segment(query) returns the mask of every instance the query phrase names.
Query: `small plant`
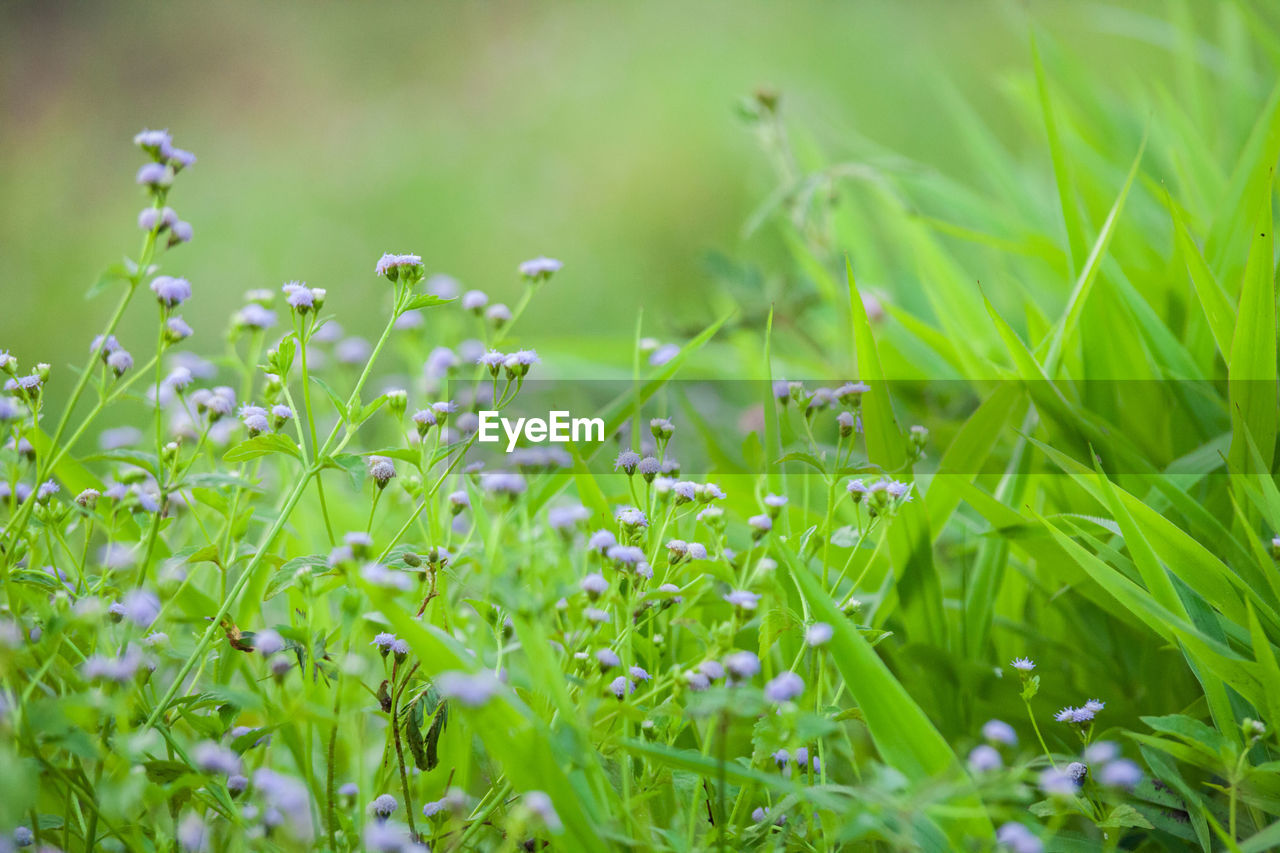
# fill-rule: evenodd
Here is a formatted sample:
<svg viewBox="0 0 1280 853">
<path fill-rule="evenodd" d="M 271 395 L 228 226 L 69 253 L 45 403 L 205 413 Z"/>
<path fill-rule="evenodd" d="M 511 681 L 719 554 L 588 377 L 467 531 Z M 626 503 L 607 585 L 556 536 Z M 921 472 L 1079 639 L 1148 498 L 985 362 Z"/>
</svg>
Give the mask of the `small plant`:
<svg viewBox="0 0 1280 853">
<path fill-rule="evenodd" d="M 227 324 L 191 309 L 204 284 L 183 277 L 181 250 L 195 232 L 172 208 L 197 159 L 160 130 L 138 134 L 141 247 L 93 286 L 118 300 L 77 372 L 39 362 L 40 353 L 1 353 L 0 704 L 0 849 L 125 850 L 824 850 L 1271 849 L 1277 845 L 1280 603 L 1273 171 L 1280 156 L 1280 99 L 1170 102 L 1144 132 L 1133 126 L 1131 104 L 1105 99 L 1086 112 L 1089 69 L 1053 77 L 1033 44 L 1027 103 L 1047 134 L 1053 183 L 1037 189 L 979 125 L 966 141 L 1009 197 L 996 197 L 900 161 L 827 162 L 792 150 L 782 94 L 763 89 L 740 110 L 778 170 L 779 186 L 747 230 L 773 229 L 786 254 L 725 284 L 739 310 L 674 343 L 638 334 L 607 403 L 572 420 L 566 441 L 547 439 L 561 420 L 518 417 L 533 396 L 578 391 L 523 319 L 530 302 L 577 273 L 547 256 L 511 265 L 520 296 L 510 307 L 438 275 L 415 253 L 370 257 L 367 309 L 383 315 L 376 341 L 345 335 L 322 287 L 300 281 L 250 291 Z M 1231 157 L 1181 132 L 1210 118 L 1244 140 Z M 152 341 L 120 340 L 129 310 L 154 314 Z M 682 370 L 736 381 L 686 385 Z M 785 281 L 768 299 L 742 282 Z"/>
</svg>

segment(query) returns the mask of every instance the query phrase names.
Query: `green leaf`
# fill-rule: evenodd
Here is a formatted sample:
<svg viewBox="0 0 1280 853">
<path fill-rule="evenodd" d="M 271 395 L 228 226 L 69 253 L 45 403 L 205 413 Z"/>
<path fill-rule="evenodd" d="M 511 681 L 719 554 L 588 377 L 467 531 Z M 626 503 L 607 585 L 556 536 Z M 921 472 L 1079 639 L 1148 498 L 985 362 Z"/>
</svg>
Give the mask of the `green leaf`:
<svg viewBox="0 0 1280 853">
<path fill-rule="evenodd" d="M 405 311 L 422 309 L 447 304 L 456 300 L 443 298 L 434 294 L 419 294 L 411 299 L 404 307 Z"/>
<path fill-rule="evenodd" d="M 945 830 L 958 850 L 967 838 L 990 837 L 994 831 L 973 785 L 947 741 L 880 658 L 865 638 L 856 630 L 808 569 L 797 561 L 787 543 L 776 541 L 772 551 L 808 604 L 814 619 L 831 624 L 834 633 L 829 645 L 831 657 L 859 708 L 882 760 L 917 784 L 954 786 L 955 795 L 934 818 Z"/>
<path fill-rule="evenodd" d="M 1265 468 L 1257 473 L 1269 475 L 1277 433 L 1277 357 L 1276 300 L 1274 274 L 1274 242 L 1269 194 L 1263 201 L 1254 221 L 1254 231 L 1239 302 L 1238 319 L 1232 341 L 1228 371 L 1228 390 L 1233 436 L 1229 460 L 1234 471 L 1245 472 L 1250 469 L 1246 433 L 1257 445 Z"/>
<path fill-rule="evenodd" d="M 939 646 L 944 645 L 947 635 L 947 623 L 942 600 L 941 582 L 933 560 L 931 535 L 925 503 L 922 499 L 902 506 L 888 531 L 890 554 L 894 567 L 897 591 L 914 640 L 926 641 Z M 846 258 L 849 305 L 855 350 L 860 378 L 871 387 L 863 396 L 862 417 L 868 458 L 890 474 L 908 482 L 912 480 L 903 432 L 898 426 L 883 369 L 865 308 L 855 282 L 851 264 Z"/>
<path fill-rule="evenodd" d="M 279 453 L 290 455 L 297 459 L 301 460 L 302 456 L 298 447 L 294 442 L 280 434 L 274 433 L 265 433 L 237 444 L 226 451 L 223 457 L 223 462 L 234 463 L 244 462 L 270 454 Z"/>
</svg>

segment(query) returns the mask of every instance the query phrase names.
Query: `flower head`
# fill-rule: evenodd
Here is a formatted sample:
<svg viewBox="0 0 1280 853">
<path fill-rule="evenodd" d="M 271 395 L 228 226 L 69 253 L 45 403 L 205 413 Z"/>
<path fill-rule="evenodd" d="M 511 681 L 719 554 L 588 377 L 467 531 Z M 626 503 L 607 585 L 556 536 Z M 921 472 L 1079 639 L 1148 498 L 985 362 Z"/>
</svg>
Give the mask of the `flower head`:
<svg viewBox="0 0 1280 853">
<path fill-rule="evenodd" d="M 781 704 L 794 699 L 803 693 L 805 685 L 803 680 L 797 673 L 786 671 L 769 681 L 764 688 L 765 699 L 776 704 Z"/>
<path fill-rule="evenodd" d="M 541 256 L 524 262 L 519 265 L 519 271 L 522 276 L 531 281 L 540 281 L 545 280 L 561 269 L 563 265 L 561 261 Z"/>
<path fill-rule="evenodd" d="M 166 307 L 170 308 L 178 306 L 191 297 L 192 292 L 190 283 L 185 279 L 162 275 L 152 280 L 150 287 L 159 302 Z"/>
</svg>

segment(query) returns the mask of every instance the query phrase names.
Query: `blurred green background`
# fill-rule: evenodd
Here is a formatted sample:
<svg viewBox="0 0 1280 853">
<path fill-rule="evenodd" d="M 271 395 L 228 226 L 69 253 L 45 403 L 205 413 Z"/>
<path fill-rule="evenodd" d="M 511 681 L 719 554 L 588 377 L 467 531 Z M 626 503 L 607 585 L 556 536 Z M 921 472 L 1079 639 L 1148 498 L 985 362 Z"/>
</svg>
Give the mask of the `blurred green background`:
<svg viewBox="0 0 1280 853">
<path fill-rule="evenodd" d="M 566 268 L 528 313 L 521 340 L 538 346 L 571 335 L 629 340 L 638 306 L 656 334 L 709 320 L 716 283 L 706 261 L 708 251 L 756 259 L 767 270 L 778 249 L 765 234 L 744 240 L 742 225 L 775 185 L 768 161 L 734 105 L 762 84 L 780 89 L 787 123 L 834 159 L 893 151 L 966 182 L 980 183 L 957 150 L 949 90 L 959 90 L 1048 197 L 1054 185 L 1042 128 L 1010 107 L 1030 76 L 1027 22 L 1032 18 L 1065 50 L 1111 72 L 1117 88 L 1174 72 L 1163 3 L 825 2 L 735 2 L 555 3 L 32 3 L 0 6 L 0 342 L 24 361 L 79 362 L 111 299 L 83 300 L 102 268 L 138 246 L 135 217 L 144 200 L 132 177 L 142 158 L 129 141 L 141 127 L 167 127 L 200 161 L 179 180 L 171 202 L 195 227 L 195 241 L 166 257 L 166 271 L 190 277 L 197 293 L 184 312 L 197 331 L 194 349 L 217 350 L 224 324 L 246 290 L 297 278 L 329 289 L 329 303 L 350 331 L 369 333 L 381 324 L 384 287 L 371 273 L 381 251 L 417 251 L 429 267 L 511 303 L 518 296 L 517 262 L 540 253 L 564 259 Z M 148 353 L 155 315 L 150 300 L 137 300 L 120 335 L 126 346 Z M 1231 63 L 1229 44 L 1205 49 L 1206 62 Z M 909 298 L 897 282 L 876 283 L 891 298 Z M 1218 3 L 1195 7 L 1212 20 Z"/>
</svg>

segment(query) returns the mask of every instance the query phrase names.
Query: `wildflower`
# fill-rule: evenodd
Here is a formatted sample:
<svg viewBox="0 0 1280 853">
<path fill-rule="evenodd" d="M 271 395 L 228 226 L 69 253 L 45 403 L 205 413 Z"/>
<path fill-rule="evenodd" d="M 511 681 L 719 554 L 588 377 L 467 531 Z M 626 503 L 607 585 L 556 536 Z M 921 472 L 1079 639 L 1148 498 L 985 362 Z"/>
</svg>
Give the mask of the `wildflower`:
<svg viewBox="0 0 1280 853">
<path fill-rule="evenodd" d="M 203 820 L 199 815 L 193 812 L 188 814 L 177 827 L 177 839 L 185 851 L 199 851 L 205 848 L 207 829 Z"/>
<path fill-rule="evenodd" d="M 1059 722 L 1064 722 L 1079 726 L 1084 726 L 1092 722 L 1097 712 L 1087 705 L 1078 708 L 1068 707 L 1062 709 L 1056 713 L 1054 719 Z"/>
<path fill-rule="evenodd" d="M 1082 762 L 1076 761 L 1068 764 L 1065 769 L 1066 773 L 1073 779 L 1077 786 L 1081 786 L 1088 775 L 1088 766 Z"/>
<path fill-rule="evenodd" d="M 539 818 L 548 830 L 554 833 L 558 833 L 562 827 L 560 819 L 549 796 L 545 792 L 534 790 L 526 793 L 523 799 L 524 805 L 530 813 Z"/>
<path fill-rule="evenodd" d="M 581 581 L 580 586 L 583 591 L 593 600 L 604 594 L 608 589 L 608 582 L 600 573 L 593 573 L 588 575 Z"/>
<path fill-rule="evenodd" d="M 399 807 L 398 801 L 392 796 L 388 794 L 382 794 L 375 798 L 370 805 L 371 812 L 379 819 L 385 820 L 391 816 Z"/>
<path fill-rule="evenodd" d="M 835 416 L 839 434 L 842 438 L 846 438 L 850 436 L 859 429 L 859 423 L 854 414 L 844 411 Z"/>
<path fill-rule="evenodd" d="M 617 512 L 615 516 L 616 520 L 624 527 L 632 531 L 647 527 L 648 525 L 648 520 L 642 511 L 634 507 L 622 507 Z"/>
<path fill-rule="evenodd" d="M 180 392 L 190 386 L 194 379 L 192 372 L 186 367 L 179 366 L 174 368 L 164 380 L 164 384 L 176 391 Z"/>
<path fill-rule="evenodd" d="M 249 782 L 247 777 L 237 773 L 228 777 L 226 784 L 228 791 L 233 795 L 241 793 L 247 789 Z"/>
<path fill-rule="evenodd" d="M 377 634 L 370 644 L 376 646 L 384 658 L 388 655 L 396 639 L 395 635 L 387 632 L 382 632 Z"/>
<path fill-rule="evenodd" d="M 660 463 L 658 459 L 652 456 L 644 456 L 635 467 L 635 470 L 639 472 L 647 482 L 653 482 L 660 470 Z"/>
<path fill-rule="evenodd" d="M 610 683 L 609 690 L 620 700 L 626 696 L 634 691 L 634 684 L 624 676 L 619 676 Z"/>
<path fill-rule="evenodd" d="M 1077 790 L 1077 783 L 1071 774 L 1062 769 L 1050 768 L 1041 773 L 1038 780 L 1038 785 L 1045 794 L 1051 797 L 1071 797 L 1075 795 Z"/>
<path fill-rule="evenodd" d="M 655 418 L 650 420 L 650 433 L 661 443 L 671 438 L 674 432 L 675 428 L 671 420 L 667 418 Z"/>
<path fill-rule="evenodd" d="M 846 383 L 835 389 L 833 393 L 837 400 L 843 405 L 851 405 L 856 406 L 860 404 L 862 395 L 870 391 L 871 387 L 862 381 Z"/>
<path fill-rule="evenodd" d="M 620 565 L 637 565 L 644 561 L 644 553 L 641 548 L 634 546 L 615 545 L 609 547 L 606 552 L 607 557 Z"/>
<path fill-rule="evenodd" d="M 315 308 L 315 296 L 312 290 L 301 282 L 293 281 L 282 285 L 282 290 L 286 295 L 286 301 L 290 307 L 299 313 L 304 314 Z"/>
<path fill-rule="evenodd" d="M 708 553 L 705 546 L 696 542 L 689 542 L 687 549 L 687 556 L 689 560 L 704 560 L 708 558 Z"/>
<path fill-rule="evenodd" d="M 471 507 L 469 497 L 465 491 L 459 490 L 449 494 L 448 499 L 452 513 L 455 515 Z"/>
<path fill-rule="evenodd" d="M 354 798 L 358 796 L 359 790 L 358 786 L 354 783 L 348 782 L 340 786 L 337 790 L 338 795 L 347 798 Z"/>
<path fill-rule="evenodd" d="M 119 657 L 109 657 L 101 655 L 94 655 L 86 659 L 81 666 L 81 673 L 88 681 L 108 681 L 123 683 L 133 680 L 138 670 L 144 663 L 142 653 L 131 647 Z"/>
<path fill-rule="evenodd" d="M 831 625 L 823 622 L 818 622 L 811 625 L 806 629 L 805 638 L 805 643 L 811 647 L 816 647 L 824 645 L 829 642 L 833 635 L 833 629 Z"/>
<path fill-rule="evenodd" d="M 121 603 L 123 616 L 140 628 L 149 628 L 159 616 L 161 606 L 158 598 L 155 593 L 142 589 L 130 590 Z"/>
<path fill-rule="evenodd" d="M 37 502 L 43 504 L 47 504 L 54 496 L 60 492 L 60 486 L 55 480 L 50 479 L 38 487 L 36 495 Z"/>
<path fill-rule="evenodd" d="M 91 488 L 87 488 L 79 493 L 74 500 L 77 505 L 89 510 L 93 510 L 96 506 L 98 500 L 102 495 L 98 490 Z"/>
<path fill-rule="evenodd" d="M 998 751 L 990 745 L 983 744 L 973 748 L 968 757 L 969 767 L 976 772 L 982 773 L 1000 769 L 1003 765 L 1003 761 Z"/>
<path fill-rule="evenodd" d="M 513 499 L 526 491 L 527 485 L 523 477 L 518 474 L 508 472 L 497 471 L 481 474 L 481 487 L 492 494 L 509 497 Z"/>
<path fill-rule="evenodd" d="M 470 290 L 462 295 L 460 304 L 463 309 L 474 313 L 478 316 L 488 303 L 489 299 L 485 292 L 478 290 Z"/>
<path fill-rule="evenodd" d="M 1007 822 L 1000 827 L 997 832 L 997 840 L 1000 845 L 1016 853 L 1043 853 L 1043 844 L 1024 824 L 1016 822 Z"/>
<path fill-rule="evenodd" d="M 502 303 L 496 303 L 488 307 L 485 313 L 486 319 L 496 327 L 500 328 L 512 320 L 512 313 L 509 307 Z"/>
<path fill-rule="evenodd" d="M 759 673 L 761 664 L 758 657 L 751 651 L 741 650 L 727 656 L 724 661 L 724 667 L 735 681 L 745 681 Z"/>
<path fill-rule="evenodd" d="M 698 499 L 706 503 L 712 500 L 722 500 L 726 498 L 726 493 L 721 490 L 719 486 L 713 483 L 707 483 L 698 488 Z"/>
<path fill-rule="evenodd" d="M 772 519 L 767 515 L 762 514 L 753 516 L 747 520 L 753 531 L 753 538 L 759 539 L 772 530 Z"/>
<path fill-rule="evenodd" d="M 119 349 L 108 356 L 106 360 L 107 365 L 118 378 L 133 367 L 134 362 L 130 353 L 123 349 Z"/>
<path fill-rule="evenodd" d="M 372 562 L 364 565 L 361 570 L 361 576 L 367 582 L 373 585 L 393 590 L 406 591 L 411 588 L 412 584 L 410 577 L 403 572 L 387 568 L 380 563 Z"/>
<path fill-rule="evenodd" d="M 735 590 L 724 595 L 723 599 L 737 608 L 743 611 L 754 611 L 758 605 L 761 595 L 742 590 Z"/>
<path fill-rule="evenodd" d="M 784 749 L 780 749 L 772 754 L 771 757 L 779 770 L 785 769 L 791 760 L 790 754 Z"/>
<path fill-rule="evenodd" d="M 372 455 L 366 458 L 367 470 L 379 489 L 383 489 L 396 475 L 396 470 L 390 458 L 382 456 Z"/>
<path fill-rule="evenodd" d="M 535 350 L 523 349 L 509 355 L 503 360 L 503 366 L 510 377 L 522 377 L 528 374 L 530 367 L 541 362 Z"/>
<path fill-rule="evenodd" d="M 266 409 L 262 407 L 253 405 L 242 405 L 239 411 L 239 415 L 251 437 L 264 433 L 270 430 Z"/>
<path fill-rule="evenodd" d="M 628 671 L 630 676 L 634 681 L 641 682 L 646 682 L 650 680 L 651 676 L 646 670 L 638 666 L 631 666 Z"/>
<path fill-rule="evenodd" d="M 620 665 L 620 660 L 618 656 L 612 649 L 606 648 L 601 648 L 596 653 L 595 657 L 602 670 L 605 671 Z"/>
<path fill-rule="evenodd" d="M 587 547 L 592 550 L 602 553 L 606 553 L 610 547 L 618 544 L 616 537 L 611 531 L 601 529 L 594 532 L 588 539 Z"/>
<path fill-rule="evenodd" d="M 228 776 L 239 773 L 241 769 L 241 759 L 237 753 L 212 741 L 203 741 L 194 748 L 192 755 L 197 766 L 206 773 L 219 774 Z"/>
<path fill-rule="evenodd" d="M 192 335 L 193 331 L 189 324 L 180 316 L 174 316 L 168 318 L 165 322 L 165 330 L 164 332 L 165 340 L 170 343 L 176 343 L 186 339 Z"/>
<path fill-rule="evenodd" d="M 1031 659 L 1024 657 L 1014 658 L 1010 665 L 1013 668 L 1023 674 L 1028 674 L 1036 668 L 1036 664 Z"/>
<path fill-rule="evenodd" d="M 555 507 L 547 511 L 548 525 L 553 529 L 564 532 L 571 528 L 575 525 L 587 520 L 590 516 L 590 511 L 580 505 L 573 506 Z"/>
<path fill-rule="evenodd" d="M 1013 728 L 1007 723 L 997 719 L 990 719 L 982 728 L 983 737 L 990 742 L 1012 746 L 1017 746 L 1018 738 Z"/>
<path fill-rule="evenodd" d="M 285 646 L 282 636 L 275 629 L 267 628 L 255 634 L 253 644 L 256 651 L 264 657 L 268 657 L 283 650 Z"/>
<path fill-rule="evenodd" d="M 610 621 L 610 614 L 605 610 L 597 608 L 587 608 L 584 612 L 585 618 L 590 622 L 601 624 Z"/>
<path fill-rule="evenodd" d="M 375 273 L 394 282 L 402 279 L 409 282 L 417 282 L 426 273 L 421 257 L 414 254 L 400 254 L 384 253 L 375 266 Z"/>
<path fill-rule="evenodd" d="M 253 777 L 253 785 L 262 795 L 270 811 L 275 812 L 274 823 L 278 824 L 287 821 L 295 834 L 310 831 L 310 796 L 306 787 L 300 780 L 283 775 L 264 767 L 257 770 Z"/>
<path fill-rule="evenodd" d="M 621 470 L 629 476 L 633 474 L 637 466 L 641 460 L 641 456 L 636 452 L 629 450 L 624 450 L 618 454 L 614 464 L 614 470 Z"/>
<path fill-rule="evenodd" d="M 498 690 L 498 680 L 488 671 L 472 674 L 455 671 L 440 673 L 435 682 L 435 686 L 444 697 L 454 699 L 467 707 L 480 707 L 487 703 Z"/>
<path fill-rule="evenodd" d="M 392 644 L 391 650 L 397 663 L 403 662 L 411 652 L 410 646 L 405 640 L 397 638 Z"/>
<path fill-rule="evenodd" d="M 688 481 L 678 481 L 672 487 L 672 491 L 676 496 L 676 503 L 679 504 L 692 501 L 696 499 L 698 495 L 698 484 Z"/>
<path fill-rule="evenodd" d="M 561 269 L 563 265 L 561 261 L 543 256 L 538 257 L 521 263 L 518 268 L 521 275 L 532 282 L 544 281 Z"/>
<path fill-rule="evenodd" d="M 708 689 L 712 683 L 707 675 L 698 671 L 689 671 L 684 674 L 685 682 L 690 689 L 696 692 Z"/>
<path fill-rule="evenodd" d="M 1105 703 L 1099 700 L 1093 699 L 1089 699 L 1082 705 L 1083 709 L 1093 714 L 1095 714 L 1101 711 L 1105 708 Z"/>
<path fill-rule="evenodd" d="M 167 308 L 172 308 L 180 305 L 192 296 L 191 284 L 185 279 L 162 275 L 152 280 L 150 287 L 159 302 Z"/>
<path fill-rule="evenodd" d="M 194 233 L 192 225 L 188 222 L 180 220 L 171 225 L 171 236 L 170 245 L 189 242 L 193 239 Z"/>
<path fill-rule="evenodd" d="M 169 186 L 173 179 L 173 172 L 161 163 L 149 163 L 144 165 L 137 171 L 135 180 L 138 185 L 147 186 L 152 188 Z"/>
<path fill-rule="evenodd" d="M 1143 773 L 1140 767 L 1135 763 L 1127 759 L 1120 759 L 1106 763 L 1098 774 L 1098 782 L 1104 786 L 1127 789 L 1131 789 L 1135 787 L 1142 781 Z"/>
<path fill-rule="evenodd" d="M 257 330 L 264 330 L 272 327 L 276 324 L 277 316 L 275 312 L 255 303 L 250 303 L 242 308 L 234 317 L 234 325 L 238 328 Z"/>
<path fill-rule="evenodd" d="M 713 661 L 704 661 L 698 664 L 697 671 L 703 674 L 711 681 L 716 681 L 722 679 L 725 674 L 725 669 L 719 662 Z"/>
<path fill-rule="evenodd" d="M 354 336 L 343 339 L 337 345 L 334 352 L 335 357 L 341 364 L 356 365 L 366 362 L 370 357 L 372 352 L 372 346 L 364 337 Z"/>
<path fill-rule="evenodd" d="M 154 130 L 144 129 L 133 137 L 134 143 L 153 156 L 160 156 L 162 151 L 168 149 L 171 144 L 171 136 L 167 130 Z"/>
<path fill-rule="evenodd" d="M 756 807 L 752 812 L 751 817 L 754 822 L 758 824 L 767 822 L 771 818 L 772 812 L 771 808 L 761 807 Z M 775 825 L 782 826 L 786 821 L 786 815 L 781 815 L 774 821 Z"/>
<path fill-rule="evenodd" d="M 649 358 L 649 365 L 655 367 L 659 367 L 666 364 L 676 357 L 680 353 L 681 349 L 679 345 L 673 343 L 669 343 L 661 346 L 652 353 Z"/>
<path fill-rule="evenodd" d="M 764 688 L 765 699 L 776 704 L 781 704 L 791 700 L 803 693 L 805 685 L 803 680 L 797 673 L 786 671 L 769 681 Z"/>
</svg>

